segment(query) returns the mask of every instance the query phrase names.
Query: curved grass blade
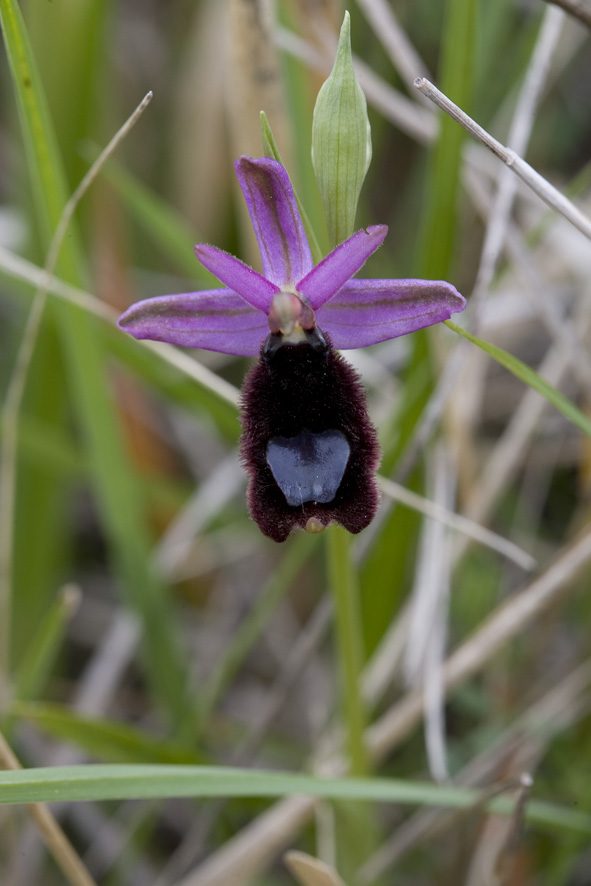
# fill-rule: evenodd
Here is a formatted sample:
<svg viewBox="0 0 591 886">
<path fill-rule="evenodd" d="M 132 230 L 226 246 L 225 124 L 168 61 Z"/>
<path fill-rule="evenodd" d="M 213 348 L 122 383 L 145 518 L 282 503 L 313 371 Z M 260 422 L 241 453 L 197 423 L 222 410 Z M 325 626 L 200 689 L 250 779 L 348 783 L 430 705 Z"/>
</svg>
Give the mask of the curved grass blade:
<svg viewBox="0 0 591 886">
<path fill-rule="evenodd" d="M 578 427 L 586 434 L 591 436 L 591 420 L 581 410 L 559 391 L 547 382 L 532 369 L 520 360 L 502 349 L 471 334 L 461 327 L 451 321 L 444 321 L 445 325 L 480 348 L 509 371 L 543 396 L 570 421 Z"/>
<path fill-rule="evenodd" d="M 0 772 L 0 805 L 50 801 L 68 802 L 134 799 L 163 799 L 175 797 L 209 798 L 218 797 L 258 797 L 271 798 L 298 794 L 336 800 L 374 801 L 416 806 L 430 805 L 462 809 L 481 803 L 481 794 L 470 789 L 391 779 L 326 778 L 292 773 L 272 772 L 226 767 L 151 765 L 110 765 L 106 764 L 53 767 Z M 549 803 L 532 801 L 528 807 L 527 819 L 533 824 L 587 834 L 591 833 L 591 816 Z M 502 815 L 511 815 L 514 808 L 511 798 L 501 797 L 490 802 L 488 809 Z"/>
<path fill-rule="evenodd" d="M 80 308 L 61 303 L 53 306 L 66 361 L 68 381 L 85 441 L 95 493 L 115 568 L 131 606 L 140 614 L 149 653 L 144 655 L 144 663 L 154 692 L 177 724 L 183 722 L 191 707 L 186 687 L 185 666 L 178 650 L 170 609 L 164 587 L 150 567 L 151 539 L 133 469 L 125 454 L 119 423 L 105 378 L 108 374 L 100 339 L 90 318 Z M 64 210 L 67 190 L 58 148 L 40 77 L 36 67 L 19 7 L 13 0 L 0 0 L 0 18 L 20 116 L 42 241 L 46 250 Z M 75 231 L 71 230 L 65 238 L 56 270 L 67 282 L 79 284 L 83 262 Z"/>
<path fill-rule="evenodd" d="M 48 704 L 15 702 L 11 707 L 9 714 L 12 719 L 30 721 L 46 734 L 79 747 L 100 760 L 116 763 L 149 763 L 198 765 L 204 760 L 191 749 L 172 741 L 155 737 L 126 723 L 121 723 L 95 717 L 82 716 L 58 704 Z"/>
</svg>

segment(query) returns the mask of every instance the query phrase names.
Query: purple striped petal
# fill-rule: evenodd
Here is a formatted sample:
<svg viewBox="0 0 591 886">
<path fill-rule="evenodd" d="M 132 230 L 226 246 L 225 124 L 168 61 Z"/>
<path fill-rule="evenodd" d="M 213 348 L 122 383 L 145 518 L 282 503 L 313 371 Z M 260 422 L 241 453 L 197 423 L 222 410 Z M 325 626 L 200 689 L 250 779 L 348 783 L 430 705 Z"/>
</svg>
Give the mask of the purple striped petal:
<svg viewBox="0 0 591 886">
<path fill-rule="evenodd" d="M 235 355 L 252 356 L 258 355 L 262 343 L 269 331 L 265 315 L 248 304 L 239 296 L 230 290 L 223 288 L 190 293 L 157 297 L 144 300 L 130 306 L 119 319 L 118 324 L 121 329 L 138 339 L 149 339 L 191 348 L 202 348 Z"/>
<path fill-rule="evenodd" d="M 212 273 L 227 287 L 240 296 L 256 309 L 268 313 L 271 305 L 272 298 L 279 288 L 253 269 L 228 253 L 216 247 L 204 244 L 197 244 L 195 248 L 195 253 L 202 265 Z"/>
<path fill-rule="evenodd" d="M 281 164 L 270 158 L 254 159 L 243 156 L 235 164 L 236 173 L 245 198 L 260 249 L 264 276 L 281 288 L 292 287 L 310 271 L 313 266 L 312 257 L 288 174 Z"/>
<path fill-rule="evenodd" d="M 316 266 L 297 285 L 298 292 L 306 298 L 315 311 L 333 297 L 343 286 L 363 265 L 367 259 L 382 243 L 388 231 L 386 225 L 376 225 L 357 232 L 338 246 Z"/>
<path fill-rule="evenodd" d="M 352 349 L 366 346 L 401 336 L 446 320 L 454 313 L 462 311 L 466 305 L 465 299 L 458 293 L 454 286 L 446 282 L 421 280 L 371 280 L 360 279 L 349 281 L 334 298 L 322 306 L 317 312 L 317 322 L 319 327 L 330 335 L 333 347 L 340 349 Z"/>
</svg>

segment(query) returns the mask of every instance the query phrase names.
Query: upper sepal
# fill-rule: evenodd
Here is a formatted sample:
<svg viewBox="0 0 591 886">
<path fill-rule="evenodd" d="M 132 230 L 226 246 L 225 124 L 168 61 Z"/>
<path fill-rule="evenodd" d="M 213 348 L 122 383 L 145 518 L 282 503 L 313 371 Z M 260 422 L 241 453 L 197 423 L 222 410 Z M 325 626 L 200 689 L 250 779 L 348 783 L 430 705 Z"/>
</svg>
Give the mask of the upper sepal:
<svg viewBox="0 0 591 886">
<path fill-rule="evenodd" d="M 269 158 L 254 159 L 244 156 L 235 163 L 236 172 L 247 206 L 260 249 L 264 276 L 280 288 L 293 288 L 297 282 L 309 272 L 313 266 L 312 256 L 289 177 L 284 167 L 276 160 Z"/>
</svg>

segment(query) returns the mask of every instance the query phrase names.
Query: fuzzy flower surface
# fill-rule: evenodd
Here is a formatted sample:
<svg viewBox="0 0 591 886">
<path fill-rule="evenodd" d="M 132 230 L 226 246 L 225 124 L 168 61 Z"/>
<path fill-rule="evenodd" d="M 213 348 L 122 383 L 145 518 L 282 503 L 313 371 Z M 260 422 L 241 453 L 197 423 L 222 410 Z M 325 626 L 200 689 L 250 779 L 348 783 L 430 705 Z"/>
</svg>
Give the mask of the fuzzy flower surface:
<svg viewBox="0 0 591 886">
<path fill-rule="evenodd" d="M 194 247 L 198 260 L 224 284 L 222 288 L 150 298 L 132 305 L 119 319 L 120 328 L 139 339 L 151 339 L 191 348 L 203 348 L 229 354 L 260 357 L 245 379 L 242 401 L 242 457 L 250 479 L 248 497 L 250 512 L 264 534 L 280 542 L 297 526 L 315 533 L 334 521 L 357 533 L 371 521 L 379 499 L 374 476 L 379 459 L 377 436 L 367 414 L 364 390 L 356 374 L 336 349 L 354 349 L 401 336 L 437 323 L 464 309 L 466 301 L 449 282 L 412 279 L 362 279 L 354 276 L 382 243 L 389 229 L 381 224 L 357 231 L 315 266 L 288 175 L 281 163 L 269 158 L 253 159 L 243 156 L 234 164 L 260 249 L 263 273 L 259 273 L 225 251 L 204 243 Z"/>
</svg>

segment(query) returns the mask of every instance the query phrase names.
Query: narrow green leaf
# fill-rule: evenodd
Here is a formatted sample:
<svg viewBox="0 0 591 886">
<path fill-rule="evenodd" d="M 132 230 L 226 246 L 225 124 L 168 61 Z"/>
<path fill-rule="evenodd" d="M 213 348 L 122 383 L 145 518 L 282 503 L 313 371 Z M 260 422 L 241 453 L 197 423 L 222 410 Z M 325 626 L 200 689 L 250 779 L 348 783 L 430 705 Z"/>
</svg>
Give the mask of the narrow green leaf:
<svg viewBox="0 0 591 886">
<path fill-rule="evenodd" d="M 260 111 L 260 115 L 261 131 L 264 155 L 277 161 L 285 166 L 280 153 L 268 120 L 264 111 Z M 319 245 L 312 225 L 294 186 L 294 194 L 309 243 L 314 262 L 319 263 L 323 257 L 322 252 Z"/>
<path fill-rule="evenodd" d="M 127 763 L 200 764 L 204 760 L 192 750 L 165 739 L 159 739 L 127 724 L 91 717 L 81 716 L 57 704 L 31 704 L 16 702 L 11 707 L 9 715 L 18 720 L 27 720 L 33 722 L 37 727 L 51 736 L 70 743 L 107 762 Z"/>
<path fill-rule="evenodd" d="M 152 765 L 97 764 L 89 765 L 53 767 L 0 772 L 0 804 L 43 802 L 69 802 L 123 799 L 161 799 L 177 797 L 265 797 L 269 798 L 298 794 L 324 798 L 384 802 L 415 806 L 432 805 L 465 810 L 480 801 L 479 792 L 469 789 L 390 779 L 326 778 L 274 771 L 268 772 L 227 767 Z M 590 835 L 591 831 L 591 815 L 543 802 L 532 801 L 528 806 L 526 816 L 531 823 Z M 515 803 L 509 798 L 498 798 L 490 803 L 488 808 L 499 814 L 512 815 Z"/>
<path fill-rule="evenodd" d="M 76 587 L 66 586 L 57 597 L 46 614 L 39 629 L 29 641 L 26 652 L 22 659 L 16 675 L 14 694 L 21 699 L 30 698 L 40 693 L 52 670 L 53 663 L 58 654 L 69 621 L 79 602 L 80 593 Z"/>
<path fill-rule="evenodd" d="M 178 723 L 183 722 L 191 706 L 186 687 L 186 668 L 177 646 L 170 608 L 165 590 L 150 566 L 151 541 L 134 472 L 125 455 L 119 423 L 109 389 L 105 382 L 108 372 L 94 323 L 83 310 L 67 303 L 54 303 L 53 307 L 66 360 L 68 378 L 84 437 L 97 501 L 115 565 L 130 603 L 140 616 L 148 649 L 144 660 L 154 692 Z M 18 5 L 12 0 L 0 0 L 0 19 L 22 124 L 24 140 L 43 243 L 46 250 L 66 204 L 67 188 L 43 87 L 32 55 L 25 27 Z M 74 228 L 65 238 L 56 270 L 67 282 L 79 283 L 82 263 L 78 240 Z"/>
<path fill-rule="evenodd" d="M 586 435 L 591 435 L 591 420 L 581 410 L 559 391 L 547 382 L 532 369 L 517 358 L 500 348 L 484 340 L 472 335 L 461 327 L 451 321 L 444 321 L 446 326 L 479 347 L 495 360 L 533 389 L 544 397 L 570 421 L 582 430 Z"/>
<path fill-rule="evenodd" d="M 195 279 L 195 288 L 218 288 L 221 283 L 199 263 L 194 252 L 194 246 L 200 239 L 184 218 L 165 201 L 147 187 L 115 160 L 111 158 L 104 168 L 102 174 L 115 188 L 126 207 L 136 222 L 150 238 L 158 250 L 164 255 L 189 279 Z"/>
</svg>

